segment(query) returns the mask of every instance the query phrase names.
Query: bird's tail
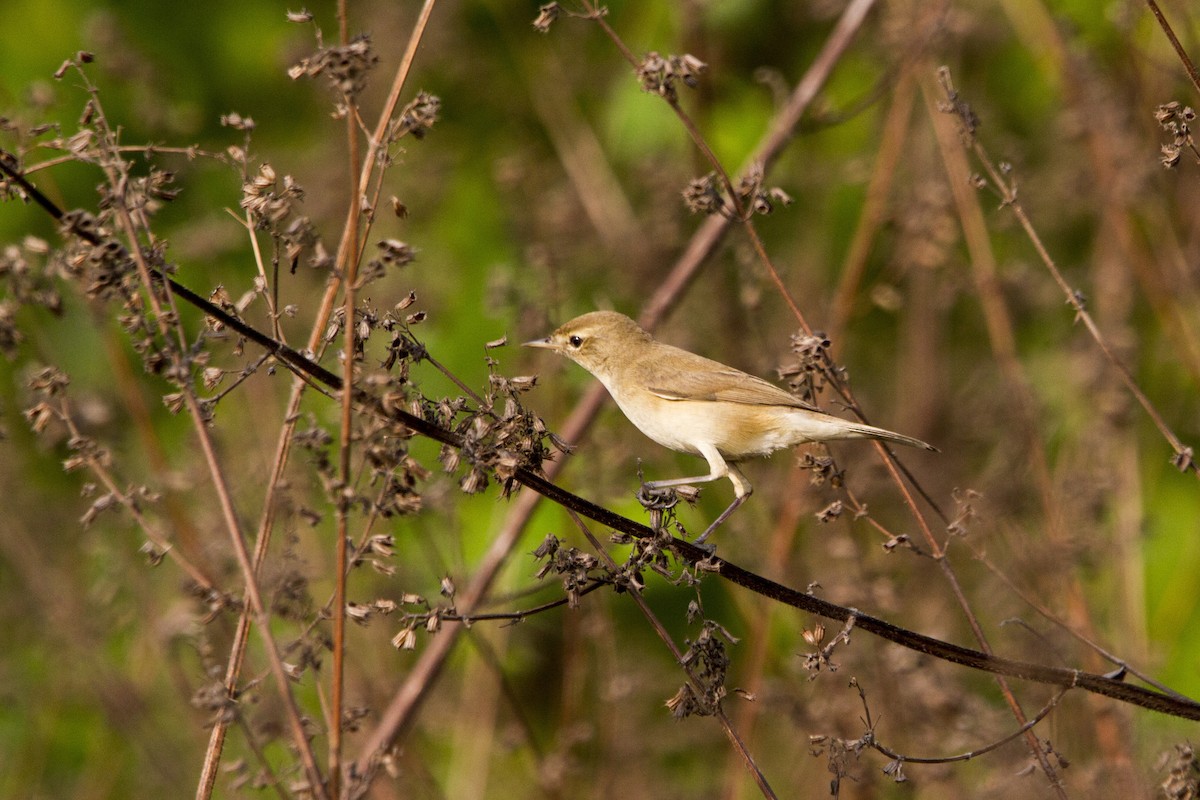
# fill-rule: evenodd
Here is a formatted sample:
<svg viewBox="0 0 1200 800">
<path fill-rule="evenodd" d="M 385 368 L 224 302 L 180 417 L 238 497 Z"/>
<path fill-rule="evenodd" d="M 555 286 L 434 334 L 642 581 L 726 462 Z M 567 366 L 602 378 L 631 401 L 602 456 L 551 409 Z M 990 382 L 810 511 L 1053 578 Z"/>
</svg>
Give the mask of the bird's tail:
<svg viewBox="0 0 1200 800">
<path fill-rule="evenodd" d="M 918 439 L 884 429 L 836 417 L 820 412 L 807 409 L 790 409 L 788 428 L 792 444 L 852 439 L 874 439 L 937 452 L 935 447 Z"/>
<path fill-rule="evenodd" d="M 868 425 L 843 421 L 845 434 L 843 438 L 868 438 L 910 446 L 936 452 L 937 448 L 919 439 L 880 428 Z"/>
</svg>

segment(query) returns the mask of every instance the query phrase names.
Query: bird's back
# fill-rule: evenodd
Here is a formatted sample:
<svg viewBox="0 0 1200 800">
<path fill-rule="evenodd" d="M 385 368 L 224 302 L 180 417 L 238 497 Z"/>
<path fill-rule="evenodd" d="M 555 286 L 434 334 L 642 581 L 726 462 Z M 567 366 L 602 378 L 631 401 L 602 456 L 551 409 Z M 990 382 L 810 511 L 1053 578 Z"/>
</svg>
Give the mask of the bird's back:
<svg viewBox="0 0 1200 800">
<path fill-rule="evenodd" d="M 656 341 L 647 351 L 647 356 L 639 366 L 645 386 L 653 393 L 665 399 L 733 403 L 760 406 L 779 406 L 816 410 L 813 406 L 768 381 L 688 351 Z"/>
</svg>

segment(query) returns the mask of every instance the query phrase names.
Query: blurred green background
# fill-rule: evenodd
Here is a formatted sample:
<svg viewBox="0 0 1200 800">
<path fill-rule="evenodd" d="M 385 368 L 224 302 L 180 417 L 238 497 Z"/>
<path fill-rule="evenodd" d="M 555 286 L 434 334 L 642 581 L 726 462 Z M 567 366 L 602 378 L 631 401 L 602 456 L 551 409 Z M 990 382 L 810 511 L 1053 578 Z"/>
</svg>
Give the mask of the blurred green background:
<svg viewBox="0 0 1200 800">
<path fill-rule="evenodd" d="M 1141 4 L 1014 0 L 937 5 L 898 2 L 875 8 L 768 179 L 796 200 L 755 224 L 810 324 L 834 335 L 833 350 L 873 423 L 931 440 L 942 454 L 901 456 L 950 517 L 957 497 L 979 491 L 967 537 L 948 546 L 965 591 L 999 654 L 1101 672 L 1112 668 L 1029 607 L 976 554 L 1072 627 L 1185 695 L 1200 695 L 1200 488 L 1100 356 L 1009 211 L 985 188 L 974 195 L 987 229 L 974 239 L 947 172 L 933 68 L 948 64 L 992 157 L 1011 165 L 1021 200 L 1047 248 L 1168 426 L 1187 444 L 1200 436 L 1198 164 L 1187 153 L 1176 171 L 1161 168 L 1156 105 L 1198 100 L 1161 31 Z M 484 343 L 507 334 L 509 346 L 489 352 L 505 375 L 540 374 L 525 402 L 556 429 L 592 380 L 580 369 L 513 346 L 597 306 L 636 315 L 702 221 L 684 210 L 679 191 L 708 168 L 665 103 L 641 90 L 631 68 L 594 23 L 563 18 L 544 36 L 531 27 L 538 4 L 462 0 L 437 5 L 403 96 L 425 89 L 442 99 L 441 120 L 423 140 L 405 139 L 383 188 L 409 209 L 403 220 L 381 211 L 370 241 L 397 237 L 419 249 L 418 261 L 363 291 L 385 310 L 414 290 L 429 320 L 413 329 L 437 360 L 481 392 L 488 381 Z M 71 402 L 87 432 L 111 448 L 121 481 L 175 494 L 213 561 L 229 562 L 188 421 L 163 408 L 164 381 L 144 376 L 109 309 L 66 287 L 63 316 L 21 307 L 14 318 L 27 339 L 0 367 L 0 487 L 5 517 L 0 533 L 0 797 L 175 797 L 193 793 L 208 733 L 190 699 L 228 652 L 229 616 L 207 622 L 173 565 L 147 566 L 136 526 L 119 511 L 82 530 L 86 474 L 63 474 L 64 435 L 35 438 L 22 416 L 31 369 L 54 363 L 71 375 Z M 662 705 L 683 678 L 627 598 L 603 592 L 513 627 L 478 625 L 463 639 L 375 797 L 753 797 L 753 789 L 712 720 L 673 721 Z M 333 249 L 349 202 L 345 132 L 323 80 L 289 80 L 286 69 L 315 48 L 313 26 L 287 23 L 285 5 L 218 1 L 199 4 L 8 1 L 0 34 L 1 147 L 26 148 L 31 126 L 51 120 L 73 135 L 88 97 L 76 75 L 51 76 L 78 49 L 96 54 L 88 73 L 123 144 L 190 145 L 218 154 L 244 138 L 218 121 L 230 111 L 255 119 L 250 154 L 305 187 L 304 210 Z M 729 683 L 757 692 L 747 742 L 780 796 L 827 797 L 826 757 L 809 755 L 809 735 L 858 736 L 862 710 L 848 677 L 865 685 L 881 739 L 910 756 L 948 755 L 982 746 L 1014 728 L 992 681 L 858 636 L 837 654 L 843 669 L 811 678 L 802 665 L 804 619 L 707 578 L 703 607 L 737 637 Z M 748 468 L 756 495 L 717 536 L 721 555 L 757 571 L 934 636 L 975 644 L 936 565 L 902 549 L 890 554 L 867 521 L 818 522 L 813 515 L 841 495 L 797 472 L 786 453 Z M 742 169 L 778 107 L 826 41 L 843 3 L 611 2 L 607 20 L 635 54 L 692 52 L 710 68 L 681 101 L 729 171 Z M 673 310 L 659 338 L 772 378 L 797 327 L 743 235 L 735 230 Z M 412 452 L 431 469 L 422 513 L 389 524 L 397 542 L 394 576 L 355 573 L 350 598 L 363 602 L 413 591 L 436 601 L 443 576 L 465 585 L 510 507 L 495 491 L 465 497 L 436 464 L 437 447 L 416 441 Z M 1062 775 L 1071 796 L 1154 797 L 1157 758 L 1196 726 L 1072 694 L 1038 732 L 1073 763 Z M 256 271 L 238 212 L 242 176 L 214 159 L 156 155 L 183 191 L 155 217 L 180 281 L 203 294 L 222 284 L 235 299 L 251 287 Z M 696 460 L 657 448 L 608 407 L 578 446 L 560 483 L 637 520 L 637 459 L 650 477 L 695 474 Z M 1052 797 L 1020 743 L 964 765 L 907 768 L 910 784 L 891 784 L 879 756 L 864 755 L 843 797 Z M 218 407 L 216 430 L 249 529 L 257 519 L 289 379 L 259 375 Z M 351 702 L 369 709 L 367 731 L 418 654 L 392 649 L 393 623 L 351 629 Z M 380 63 L 360 103 L 371 126 L 419 11 L 416 2 L 354 4 L 351 31 L 369 33 Z M 495 590 L 495 610 L 523 608 L 558 596 L 527 555 L 550 532 L 586 547 L 562 512 L 542 507 Z M 1035 404 L 1044 481 L 979 298 L 981 252 L 992 258 L 1015 338 L 1015 362 Z M 837 448 L 849 485 L 883 527 L 918 539 L 914 524 L 869 448 Z M 318 605 L 329 595 L 331 512 L 316 527 L 295 523 L 280 540 L 277 570 L 305 575 Z M 35 183 L 64 208 L 95 207 L 99 170 L 70 162 L 34 174 Z M 283 326 L 293 344 L 304 340 L 327 275 L 303 265 L 279 290 L 300 311 Z M 683 614 L 695 592 L 650 575 L 646 595 L 678 641 L 698 635 Z M 268 687 L 246 704 L 247 722 L 284 773 L 291 764 Z M 55 228 L 35 206 L 0 204 L 0 244 L 18 246 L 29 234 L 57 244 Z M 1163 5 L 1193 59 L 1200 54 L 1196 10 L 1182 1 Z M 727 486 L 715 483 L 680 519 L 696 531 L 728 502 Z M 303 452 L 289 473 L 298 497 L 321 498 Z M 460 392 L 427 364 L 413 378 L 434 399 Z M 327 43 L 338 37 L 333 4 L 309 4 Z M 218 783 L 217 796 L 256 795 L 232 768 Z M 304 411 L 333 428 L 337 406 L 310 396 Z M 1050 696 L 1043 687 L 1017 685 L 1030 714 Z M 312 675 L 296 689 L 309 714 L 320 713 Z M 224 762 L 254 761 L 235 729 Z M 730 698 L 730 716 L 745 720 L 747 701 Z M 30 148 L 25 166 L 58 155 Z"/>
</svg>

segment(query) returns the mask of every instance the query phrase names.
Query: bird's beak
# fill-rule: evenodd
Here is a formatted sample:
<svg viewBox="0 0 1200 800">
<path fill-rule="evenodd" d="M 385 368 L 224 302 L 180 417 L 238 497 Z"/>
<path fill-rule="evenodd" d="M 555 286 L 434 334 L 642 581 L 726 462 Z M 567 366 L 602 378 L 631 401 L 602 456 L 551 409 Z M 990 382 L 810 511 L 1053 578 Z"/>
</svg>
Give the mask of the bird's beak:
<svg viewBox="0 0 1200 800">
<path fill-rule="evenodd" d="M 529 341 L 522 344 L 525 347 L 529 347 L 554 350 L 558 349 L 557 346 L 550 336 L 545 338 Z"/>
</svg>

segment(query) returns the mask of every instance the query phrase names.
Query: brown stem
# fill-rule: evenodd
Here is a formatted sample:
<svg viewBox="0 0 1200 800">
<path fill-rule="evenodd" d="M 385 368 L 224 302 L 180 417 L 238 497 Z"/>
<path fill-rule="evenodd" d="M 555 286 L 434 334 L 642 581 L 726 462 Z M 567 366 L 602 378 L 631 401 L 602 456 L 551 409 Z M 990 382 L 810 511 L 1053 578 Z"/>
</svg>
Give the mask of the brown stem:
<svg viewBox="0 0 1200 800">
<path fill-rule="evenodd" d="M 1156 0 L 1146 0 L 1148 6 L 1163 30 L 1184 67 L 1196 90 L 1200 93 L 1200 73 L 1180 42 L 1173 29 L 1164 16 Z"/>
<path fill-rule="evenodd" d="M 670 652 L 687 677 L 690 685 L 697 696 L 703 696 L 704 690 L 702 683 L 685 663 L 684 656 L 662 623 L 649 607 L 640 591 L 632 590 L 625 593 L 632 598 L 641 613 Z M 769 798 L 777 797 L 739 734 L 719 704 L 713 713 L 743 764 L 750 773 L 763 796 Z M 611 572 L 618 572 L 618 566 L 578 515 L 573 512 L 569 515 Z"/>
</svg>

